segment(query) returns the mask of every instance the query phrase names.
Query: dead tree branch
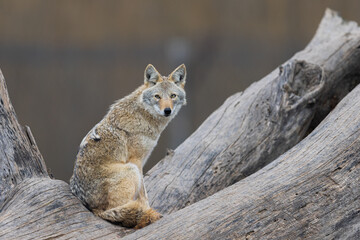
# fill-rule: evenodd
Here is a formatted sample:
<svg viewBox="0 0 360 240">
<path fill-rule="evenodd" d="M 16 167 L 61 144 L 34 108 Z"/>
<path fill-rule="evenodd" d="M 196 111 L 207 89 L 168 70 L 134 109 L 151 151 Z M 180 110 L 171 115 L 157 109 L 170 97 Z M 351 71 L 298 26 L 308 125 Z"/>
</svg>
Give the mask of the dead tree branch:
<svg viewBox="0 0 360 240">
<path fill-rule="evenodd" d="M 258 82 L 254 83 L 242 93 L 236 94 L 227 99 L 223 105 L 218 109 L 187 139 L 170 155 L 166 157 L 149 172 L 145 180 L 150 200 L 150 204 L 164 214 L 173 212 L 215 193 L 254 173 L 298 143 L 302 139 L 318 124 L 350 90 L 359 83 L 360 61 L 359 49 L 360 43 L 360 29 L 355 22 L 345 22 L 333 11 L 327 10 L 313 39 L 304 50 L 296 54 L 286 63 Z"/>
</svg>

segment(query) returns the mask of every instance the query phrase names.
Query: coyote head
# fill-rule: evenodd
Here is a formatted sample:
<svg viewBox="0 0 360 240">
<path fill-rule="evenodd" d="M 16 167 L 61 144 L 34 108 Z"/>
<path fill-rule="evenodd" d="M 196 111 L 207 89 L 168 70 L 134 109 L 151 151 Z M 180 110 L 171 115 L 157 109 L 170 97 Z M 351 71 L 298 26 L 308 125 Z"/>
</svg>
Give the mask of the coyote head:
<svg viewBox="0 0 360 240">
<path fill-rule="evenodd" d="M 144 82 L 146 89 L 142 92 L 141 96 L 141 100 L 144 105 L 145 109 L 151 113 L 151 114 L 166 117 L 173 117 L 177 114 L 180 109 L 182 105 L 186 104 L 186 97 L 184 88 L 186 79 L 186 68 L 184 64 L 183 64 L 178 67 L 168 76 L 163 76 L 157 71 L 153 65 L 149 64 L 146 68 L 144 74 Z"/>
</svg>

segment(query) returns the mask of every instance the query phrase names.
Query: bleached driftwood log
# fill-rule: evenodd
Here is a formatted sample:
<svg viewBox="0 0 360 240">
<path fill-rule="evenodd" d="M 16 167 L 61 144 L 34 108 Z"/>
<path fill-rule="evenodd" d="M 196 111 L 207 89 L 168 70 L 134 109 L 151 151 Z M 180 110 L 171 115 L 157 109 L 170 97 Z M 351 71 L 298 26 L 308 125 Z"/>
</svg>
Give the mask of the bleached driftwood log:
<svg viewBox="0 0 360 240">
<path fill-rule="evenodd" d="M 250 175 L 275 159 L 303 139 L 360 80 L 359 76 L 360 70 L 360 30 L 355 22 L 345 22 L 333 11 L 327 10 L 313 39 L 303 51 L 299 52 L 280 68 L 275 70 L 260 81 L 253 84 L 242 93 L 236 94 L 227 99 L 225 103 L 210 116 L 206 120 L 199 128 L 174 151 L 151 170 L 145 180 L 151 205 L 165 214 L 175 211 L 204 198 Z"/>
<path fill-rule="evenodd" d="M 155 223 L 126 237 L 125 239 L 262 239 L 354 239 L 360 239 L 360 89 L 358 85 L 313 132 L 297 145 L 268 165 L 250 176 L 227 188 L 205 199 L 167 216 Z"/>
<path fill-rule="evenodd" d="M 271 238 L 302 238 L 323 239 L 337 237 L 345 238 L 359 235 L 359 169 L 358 144 L 360 107 L 360 89 L 354 90 L 321 125 L 304 140 L 298 144 L 359 81 L 360 59 L 360 32 L 356 23 L 345 21 L 328 9 L 314 38 L 305 49 L 297 54 L 287 63 L 244 91 L 231 97 L 203 123 L 201 127 L 180 146 L 152 169 L 145 179 L 152 205 L 163 213 L 167 214 L 191 204 L 183 210 L 165 216 L 159 221 L 137 232 L 113 225 L 94 216 L 70 193 L 68 185 L 62 181 L 50 179 L 43 160 L 29 129 L 23 129 L 19 124 L 7 93 L 4 78 L 0 75 L 0 177 L 0 239 L 66 239 L 70 238 L 85 239 L 116 239 L 128 234 L 128 238 L 162 239 L 167 238 L 181 239 L 188 238 L 192 239 Z M 207 197 L 222 189 L 223 190 L 211 197 Z"/>
</svg>

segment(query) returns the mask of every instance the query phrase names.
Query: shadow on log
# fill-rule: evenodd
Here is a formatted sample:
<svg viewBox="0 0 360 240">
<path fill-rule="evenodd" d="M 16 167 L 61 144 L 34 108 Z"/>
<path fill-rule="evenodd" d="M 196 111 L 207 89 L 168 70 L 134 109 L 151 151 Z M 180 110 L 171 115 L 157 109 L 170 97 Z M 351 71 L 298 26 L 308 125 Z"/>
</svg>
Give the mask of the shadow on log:
<svg viewBox="0 0 360 240">
<path fill-rule="evenodd" d="M 265 238 L 278 239 L 300 238 L 323 239 L 359 237 L 360 208 L 358 183 L 360 174 L 359 165 L 360 90 L 358 86 L 321 124 L 317 126 L 339 101 L 359 83 L 360 61 L 360 31 L 356 23 L 344 21 L 331 10 L 327 10 L 316 34 L 310 44 L 281 67 L 243 92 L 231 97 L 203 123 L 201 127 L 180 146 L 151 170 L 145 180 L 152 205 L 165 214 L 177 211 L 141 230 L 135 232 L 109 223 L 93 215 L 71 193 L 67 184 L 61 181 L 50 179 L 44 162 L 29 128 L 23 129 L 19 124 L 9 98 L 4 79 L 0 75 L 0 173 L 1 179 L 0 192 L 0 239 L 66 239 L 70 238 L 85 239 L 117 239 L 125 236 L 130 239 L 140 238 L 147 239 L 261 239 Z"/>
</svg>

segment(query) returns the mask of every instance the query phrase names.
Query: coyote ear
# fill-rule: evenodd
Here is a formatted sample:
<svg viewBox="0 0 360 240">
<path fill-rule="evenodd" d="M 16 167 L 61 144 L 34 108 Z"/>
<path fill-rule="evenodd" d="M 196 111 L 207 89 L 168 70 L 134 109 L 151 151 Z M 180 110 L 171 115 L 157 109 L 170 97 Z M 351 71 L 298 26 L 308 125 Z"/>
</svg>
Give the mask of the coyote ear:
<svg viewBox="0 0 360 240">
<path fill-rule="evenodd" d="M 158 80 L 160 75 L 158 71 L 157 71 L 153 65 L 149 64 L 146 68 L 144 74 L 144 82 L 146 83 L 150 83 L 154 85 L 155 85 Z"/>
<path fill-rule="evenodd" d="M 183 64 L 178 67 L 171 73 L 169 78 L 174 81 L 174 83 L 182 87 L 184 87 L 186 80 L 186 68 L 184 64 Z"/>
</svg>

